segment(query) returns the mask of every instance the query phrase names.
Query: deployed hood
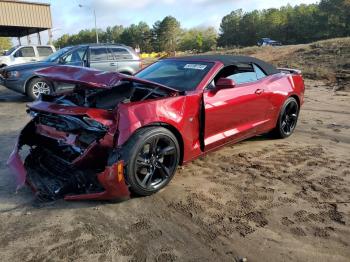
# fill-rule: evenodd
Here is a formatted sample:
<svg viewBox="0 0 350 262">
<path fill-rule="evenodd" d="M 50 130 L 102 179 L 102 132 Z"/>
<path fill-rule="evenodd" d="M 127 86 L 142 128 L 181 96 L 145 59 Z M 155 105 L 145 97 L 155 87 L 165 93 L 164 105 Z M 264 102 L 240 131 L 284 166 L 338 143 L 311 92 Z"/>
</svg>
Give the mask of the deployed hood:
<svg viewBox="0 0 350 262">
<path fill-rule="evenodd" d="M 176 89 L 150 81 L 122 74 L 115 72 L 106 72 L 93 69 L 89 68 L 85 68 L 73 66 L 52 66 L 50 67 L 36 71 L 35 74 L 39 76 L 55 82 L 61 82 L 80 85 L 81 87 L 97 89 L 110 89 L 120 84 L 121 82 L 126 81 L 142 84 L 169 91 L 179 93 Z"/>
</svg>

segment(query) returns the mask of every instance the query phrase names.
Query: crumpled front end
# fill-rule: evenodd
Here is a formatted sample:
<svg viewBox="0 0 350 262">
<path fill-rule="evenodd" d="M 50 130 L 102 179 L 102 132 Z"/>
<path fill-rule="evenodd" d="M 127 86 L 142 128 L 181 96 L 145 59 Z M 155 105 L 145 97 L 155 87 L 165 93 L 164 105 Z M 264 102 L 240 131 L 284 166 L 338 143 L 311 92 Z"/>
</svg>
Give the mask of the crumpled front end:
<svg viewBox="0 0 350 262">
<path fill-rule="evenodd" d="M 70 116 L 57 116 L 50 114 L 37 112 L 33 119 L 24 127 L 19 136 L 14 149 L 9 158 L 7 163 L 16 177 L 17 189 L 27 184 L 32 188 L 39 200 L 50 201 L 62 198 L 69 200 L 93 199 L 106 200 L 129 197 L 129 191 L 124 179 L 123 161 L 108 163 L 108 158 L 112 151 L 113 143 L 113 136 L 106 130 L 91 119 L 87 121 L 82 118 Z"/>
</svg>

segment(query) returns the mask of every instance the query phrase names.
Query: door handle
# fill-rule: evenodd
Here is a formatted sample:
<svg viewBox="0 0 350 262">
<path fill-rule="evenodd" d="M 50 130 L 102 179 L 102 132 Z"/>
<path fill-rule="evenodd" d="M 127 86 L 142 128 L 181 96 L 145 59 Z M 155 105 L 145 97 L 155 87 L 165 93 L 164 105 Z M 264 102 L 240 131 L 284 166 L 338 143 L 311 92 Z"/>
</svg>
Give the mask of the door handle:
<svg viewBox="0 0 350 262">
<path fill-rule="evenodd" d="M 110 66 L 117 66 L 117 63 L 112 62 L 111 64 L 110 62 Z"/>
<path fill-rule="evenodd" d="M 255 94 L 259 95 L 263 93 L 264 91 L 264 89 L 257 89 L 255 92 Z"/>
</svg>

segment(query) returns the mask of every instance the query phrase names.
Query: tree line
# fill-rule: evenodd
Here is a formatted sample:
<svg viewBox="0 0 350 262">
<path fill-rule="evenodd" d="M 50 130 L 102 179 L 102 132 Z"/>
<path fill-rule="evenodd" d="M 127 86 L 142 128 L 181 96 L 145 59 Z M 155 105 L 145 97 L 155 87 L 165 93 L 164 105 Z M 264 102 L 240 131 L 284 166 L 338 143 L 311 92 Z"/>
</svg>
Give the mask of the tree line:
<svg viewBox="0 0 350 262">
<path fill-rule="evenodd" d="M 182 29 L 179 21 L 171 16 L 166 16 L 163 20 L 155 22 L 152 27 L 143 22 L 125 27 L 118 25 L 108 27 L 104 30 L 98 29 L 100 41 L 106 43 L 120 43 L 140 48 L 142 52 L 164 51 L 169 52 L 177 50 L 186 51 L 204 52 L 221 47 L 244 46 L 256 45 L 258 38 L 267 37 L 280 41 L 284 44 L 294 44 L 305 43 L 328 38 L 350 36 L 350 0 L 322 0 L 317 4 L 302 4 L 293 7 L 289 5 L 278 8 L 274 8 L 245 12 L 240 8 L 223 17 L 218 33 L 213 27 L 203 28 Z M 95 30 L 87 29 L 72 35 L 66 34 L 57 39 L 54 43 L 57 48 L 72 45 L 95 42 Z"/>
<path fill-rule="evenodd" d="M 123 27 L 122 25 L 110 26 L 104 30 L 98 29 L 99 41 L 103 43 L 119 43 L 134 47 L 134 48 L 139 47 L 142 52 L 159 52 L 164 51 L 169 52 L 179 50 L 195 50 L 199 52 L 205 52 L 216 48 L 217 40 L 217 33 L 215 29 L 211 27 L 205 28 L 195 28 L 188 30 L 182 29 L 179 21 L 175 18 L 171 16 L 167 16 L 163 20 L 155 22 L 151 28 L 146 22 L 140 22 L 137 24 L 133 24 L 127 27 Z M 82 30 L 77 34 L 70 35 L 68 34 L 64 34 L 54 42 L 54 45 L 61 48 L 65 46 L 74 45 L 85 43 L 92 43 L 96 42 L 95 29 L 85 29 L 87 30 Z"/>
<path fill-rule="evenodd" d="M 267 37 L 280 41 L 284 44 L 297 44 L 311 42 L 323 39 L 350 36 L 350 0 L 321 0 L 319 4 L 303 4 L 293 7 L 290 5 L 285 6 L 278 9 L 274 8 L 259 11 L 255 10 L 251 12 L 243 12 L 242 9 L 236 10 L 223 17 L 220 27 L 220 34 L 218 41 L 218 46 L 247 46 L 256 44 L 258 38 Z"/>
</svg>

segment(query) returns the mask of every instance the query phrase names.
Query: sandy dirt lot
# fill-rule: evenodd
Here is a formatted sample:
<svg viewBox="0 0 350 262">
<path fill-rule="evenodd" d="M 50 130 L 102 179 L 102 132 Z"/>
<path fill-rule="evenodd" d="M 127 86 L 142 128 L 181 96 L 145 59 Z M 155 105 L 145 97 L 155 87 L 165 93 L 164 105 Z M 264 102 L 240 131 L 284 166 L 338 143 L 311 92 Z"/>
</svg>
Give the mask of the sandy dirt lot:
<svg viewBox="0 0 350 262">
<path fill-rule="evenodd" d="M 19 130 L 28 119 L 25 112 L 25 98 L 0 86 L 0 247 L 1 261 L 237 261 L 244 256 L 249 261 L 350 261 L 350 92 L 334 92 L 321 82 L 307 80 L 306 102 L 303 106 L 297 128 L 293 136 L 284 140 L 275 140 L 262 136 L 222 149 L 179 169 L 173 181 L 162 191 L 150 197 L 132 199 L 119 203 L 93 202 L 70 202 L 60 201 L 40 207 L 34 207 L 32 192 L 25 188 L 16 193 L 13 179 L 5 164 Z"/>
</svg>

